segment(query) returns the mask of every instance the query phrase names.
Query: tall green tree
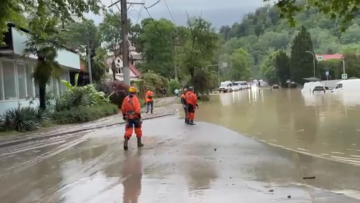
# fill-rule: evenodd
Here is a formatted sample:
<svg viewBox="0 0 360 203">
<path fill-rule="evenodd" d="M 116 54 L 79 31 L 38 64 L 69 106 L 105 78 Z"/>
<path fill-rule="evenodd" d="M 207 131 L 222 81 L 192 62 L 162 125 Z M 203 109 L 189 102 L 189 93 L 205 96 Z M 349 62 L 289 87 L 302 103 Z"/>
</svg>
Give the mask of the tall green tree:
<svg viewBox="0 0 360 203">
<path fill-rule="evenodd" d="M 175 26 L 170 20 L 164 19 L 157 20 L 147 19 L 142 20 L 142 28 L 143 30 L 140 35 L 140 40 L 142 44 L 142 53 L 146 63 L 141 66 L 142 71 L 152 70 L 154 72 L 164 77 L 169 78 L 174 78 L 175 75 L 173 66 L 174 58 L 173 51 L 174 47 L 172 41 L 173 43 L 173 37 L 175 33 Z"/>
<path fill-rule="evenodd" d="M 274 52 L 269 53 L 267 57 L 265 57 L 265 58 L 261 64 L 260 68 L 260 72 L 263 77 L 265 77 L 265 78 L 270 85 L 275 84 L 279 82 L 279 78 L 277 74 L 276 73 L 276 68 L 275 64 L 276 57 L 278 53 L 276 51 L 272 51 Z"/>
<path fill-rule="evenodd" d="M 291 53 L 290 64 L 292 75 L 292 80 L 296 82 L 297 83 L 302 84 L 305 82 L 302 78 L 312 77 L 314 76 L 313 55 L 310 53 L 314 53 L 313 48 L 313 46 L 310 33 L 307 30 L 304 26 L 302 26 L 300 31 L 297 35 L 293 41 L 291 48 Z"/>
<path fill-rule="evenodd" d="M 51 18 L 45 19 L 41 17 L 34 17 L 31 21 L 35 24 L 30 24 L 30 29 L 36 26 L 33 30 L 39 29 L 41 24 L 43 26 L 41 30 L 47 35 L 32 33 L 28 41 L 26 41 L 26 48 L 24 52 L 25 55 L 33 54 L 37 56 L 37 61 L 33 75 L 34 81 L 39 87 L 39 93 L 40 109 L 46 109 L 46 85 L 50 82 L 51 78 L 58 78 L 63 72 L 63 71 L 60 65 L 56 60 L 57 54 L 58 51 L 64 49 L 65 40 L 59 34 L 59 32 L 56 27 L 59 22 L 57 18 Z"/>
<path fill-rule="evenodd" d="M 251 70 L 252 60 L 250 56 L 247 52 L 247 51 L 241 48 L 240 48 L 236 50 L 235 50 L 233 54 L 230 57 L 230 66 L 228 74 L 229 74 L 229 79 L 236 81 L 243 80 L 247 80 L 250 78 L 251 74 Z"/>
<path fill-rule="evenodd" d="M 195 74 L 197 68 L 200 69 L 203 67 L 207 66 L 210 61 L 214 58 L 216 50 L 218 46 L 218 42 L 219 38 L 211 24 L 211 23 L 200 17 L 194 17 L 189 19 L 188 20 L 188 28 L 189 30 L 188 39 L 185 44 L 183 49 L 184 53 L 184 61 L 183 66 L 188 72 L 191 78 L 193 78 Z"/>
<path fill-rule="evenodd" d="M 276 73 L 278 77 L 282 87 L 286 87 L 287 85 L 287 79 L 288 81 L 291 77 L 290 60 L 290 59 L 284 50 L 279 50 L 276 55 L 275 57 L 275 61 Z"/>
<path fill-rule="evenodd" d="M 89 1 L 85 0 L 69 0 L 65 1 L 51 0 L 26 0 L 22 1 L 18 0 L 2 0 L 0 4 L 0 31 L 7 31 L 7 22 L 13 22 L 19 26 L 25 26 L 27 21 L 30 22 L 33 20 L 28 16 L 34 16 L 48 18 L 54 17 L 60 20 L 64 24 L 74 20 L 74 18 L 82 18 L 85 13 L 94 12 L 92 13 L 98 14 L 102 7 L 102 4 L 100 0 L 93 0 Z M 3 34 L 0 34 L 0 43 L 3 39 Z M 43 25 L 38 25 L 40 29 Z M 32 30 L 33 32 L 36 30 Z"/>
<path fill-rule="evenodd" d="M 105 62 L 106 58 L 106 52 L 101 52 L 102 48 L 101 47 L 101 42 L 100 33 L 98 28 L 95 24 L 93 20 L 83 19 L 82 21 L 70 23 L 66 26 L 66 32 L 61 32 L 62 37 L 66 40 L 65 46 L 81 53 L 87 57 L 83 57 L 83 61 L 87 64 L 85 65 L 88 66 L 87 60 L 90 53 L 92 74 L 92 79 L 96 82 L 100 82 L 104 77 L 107 66 Z M 89 68 L 87 66 L 87 71 Z"/>
</svg>

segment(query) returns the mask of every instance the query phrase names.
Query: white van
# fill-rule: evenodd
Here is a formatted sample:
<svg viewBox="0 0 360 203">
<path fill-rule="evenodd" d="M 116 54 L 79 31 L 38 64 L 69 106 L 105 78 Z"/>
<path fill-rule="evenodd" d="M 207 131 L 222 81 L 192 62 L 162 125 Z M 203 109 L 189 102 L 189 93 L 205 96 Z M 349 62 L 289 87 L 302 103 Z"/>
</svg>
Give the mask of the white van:
<svg viewBox="0 0 360 203">
<path fill-rule="evenodd" d="M 349 92 L 358 93 L 360 92 L 360 79 L 351 79 L 349 80 L 343 80 L 337 83 L 335 89 L 333 89 L 333 92 L 336 93 L 344 92 L 351 93 Z"/>
<path fill-rule="evenodd" d="M 219 89 L 219 92 L 231 92 L 232 90 L 232 82 L 230 81 L 223 81 L 225 82 L 221 82 Z"/>
<path fill-rule="evenodd" d="M 303 93 L 308 93 L 321 92 L 325 93 L 326 91 L 324 84 L 321 83 L 321 82 L 315 81 L 317 82 L 306 82 L 303 87 L 301 91 Z"/>
<path fill-rule="evenodd" d="M 247 89 L 249 88 L 249 86 L 247 82 L 245 81 L 235 81 L 237 82 L 233 82 L 240 85 L 240 90 Z"/>
</svg>

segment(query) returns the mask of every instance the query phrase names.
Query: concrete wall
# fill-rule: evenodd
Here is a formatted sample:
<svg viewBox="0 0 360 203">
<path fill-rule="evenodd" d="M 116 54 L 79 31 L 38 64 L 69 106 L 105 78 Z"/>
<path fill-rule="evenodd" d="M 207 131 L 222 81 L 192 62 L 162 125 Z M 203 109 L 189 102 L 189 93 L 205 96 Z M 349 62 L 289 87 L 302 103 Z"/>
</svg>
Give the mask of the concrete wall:
<svg viewBox="0 0 360 203">
<path fill-rule="evenodd" d="M 80 55 L 66 50 L 60 50 L 58 53 L 57 60 L 60 64 L 60 65 L 68 67 L 73 69 L 80 70 Z M 26 41 L 28 40 L 28 36 L 27 33 L 21 32 L 15 29 L 16 28 L 11 28 L 12 30 L 13 45 L 14 53 L 18 55 L 23 55 L 26 47 Z M 35 58 L 38 58 L 34 55 L 30 55 L 29 58 L 37 59 Z"/>
</svg>

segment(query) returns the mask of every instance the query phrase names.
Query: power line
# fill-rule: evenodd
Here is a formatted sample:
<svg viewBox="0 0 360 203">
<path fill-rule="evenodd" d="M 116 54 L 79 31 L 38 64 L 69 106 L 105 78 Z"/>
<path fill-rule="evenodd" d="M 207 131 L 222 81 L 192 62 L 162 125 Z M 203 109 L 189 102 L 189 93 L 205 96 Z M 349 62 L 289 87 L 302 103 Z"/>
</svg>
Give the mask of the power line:
<svg viewBox="0 0 360 203">
<path fill-rule="evenodd" d="M 149 11 L 148 12 L 148 7 L 145 7 L 144 5 L 144 7 L 148 14 L 150 18 L 154 24 L 157 31 L 158 35 L 160 35 L 164 40 L 165 41 L 170 45 L 171 45 L 169 41 L 164 37 L 165 36 L 161 34 L 160 31 L 159 26 L 158 28 L 157 23 L 151 15 Z"/>
<path fill-rule="evenodd" d="M 136 19 L 136 24 L 138 24 L 141 14 L 143 7 L 145 7 L 145 6 L 141 6 L 139 11 L 138 14 L 137 21 Z M 145 5 L 145 0 L 142 0 L 142 4 L 143 2 L 144 4 Z"/>
<path fill-rule="evenodd" d="M 166 0 L 164 0 L 166 6 L 172 20 L 175 26 L 175 24 L 176 24 L 173 16 L 168 5 Z"/>
<path fill-rule="evenodd" d="M 143 6 L 147 9 L 151 8 L 158 4 L 161 0 L 158 0 L 158 1 L 151 5 L 151 6 L 147 7 Z"/>
</svg>

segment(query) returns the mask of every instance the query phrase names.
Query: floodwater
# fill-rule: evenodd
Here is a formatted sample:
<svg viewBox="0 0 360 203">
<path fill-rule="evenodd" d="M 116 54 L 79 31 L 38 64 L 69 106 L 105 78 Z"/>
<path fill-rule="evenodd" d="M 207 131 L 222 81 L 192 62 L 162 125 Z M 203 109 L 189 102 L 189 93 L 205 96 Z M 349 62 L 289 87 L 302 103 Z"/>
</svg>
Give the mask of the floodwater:
<svg viewBox="0 0 360 203">
<path fill-rule="evenodd" d="M 295 91 L 260 90 L 254 93 L 246 91 L 214 96 L 212 102 L 201 104 L 196 118 L 205 122 L 198 121 L 196 126 L 185 125 L 181 116 L 172 116 L 144 121 L 143 126 L 145 148 L 141 149 L 135 147 L 136 141 L 132 138 L 130 150 L 124 153 L 122 146 L 124 125 L 99 129 L 83 134 L 32 143 L 27 143 L 12 147 L 0 148 L 0 203 L 217 203 L 221 202 L 238 203 L 288 202 L 295 203 L 353 203 L 360 202 L 360 171 L 358 166 L 329 159 L 333 156 L 347 156 L 348 153 L 332 155 L 332 147 L 322 147 L 323 142 L 329 145 L 341 144 L 345 143 L 345 134 L 332 143 L 330 138 L 325 138 L 320 142 L 320 137 L 327 137 L 325 133 L 319 134 L 330 115 L 321 118 L 322 103 L 334 106 L 333 110 L 326 113 L 339 114 L 341 118 L 354 119 L 355 115 L 349 106 L 344 113 L 339 107 L 336 111 L 335 106 L 342 106 L 340 101 L 319 95 L 305 103 L 300 94 Z M 327 159 L 315 156 L 309 153 L 328 153 Z M 357 144 L 355 138 L 349 145 L 356 151 Z M 295 152 L 299 148 L 307 150 L 307 154 Z M 329 127 L 335 127 L 336 121 L 330 121 Z M 342 148 L 338 147 L 335 152 L 340 153 Z M 322 150 L 316 149 L 316 142 Z M 219 123 L 224 127 L 210 123 Z M 269 145 L 275 143 L 281 147 Z M 245 132 L 246 136 L 237 132 Z M 284 147 L 296 150 L 283 149 Z"/>
<path fill-rule="evenodd" d="M 327 159 L 337 160 L 338 161 L 356 165 L 360 165 L 360 95 L 338 95 L 330 93 L 324 94 L 302 94 L 300 90 L 296 89 L 285 90 L 281 89 L 257 89 L 259 88 L 224 94 L 216 95 L 212 97 L 210 102 L 201 104 L 201 111 L 198 111 L 197 118 L 203 121 L 214 123 L 221 125 L 248 136 L 259 139 L 264 142 L 284 148 Z"/>
</svg>

